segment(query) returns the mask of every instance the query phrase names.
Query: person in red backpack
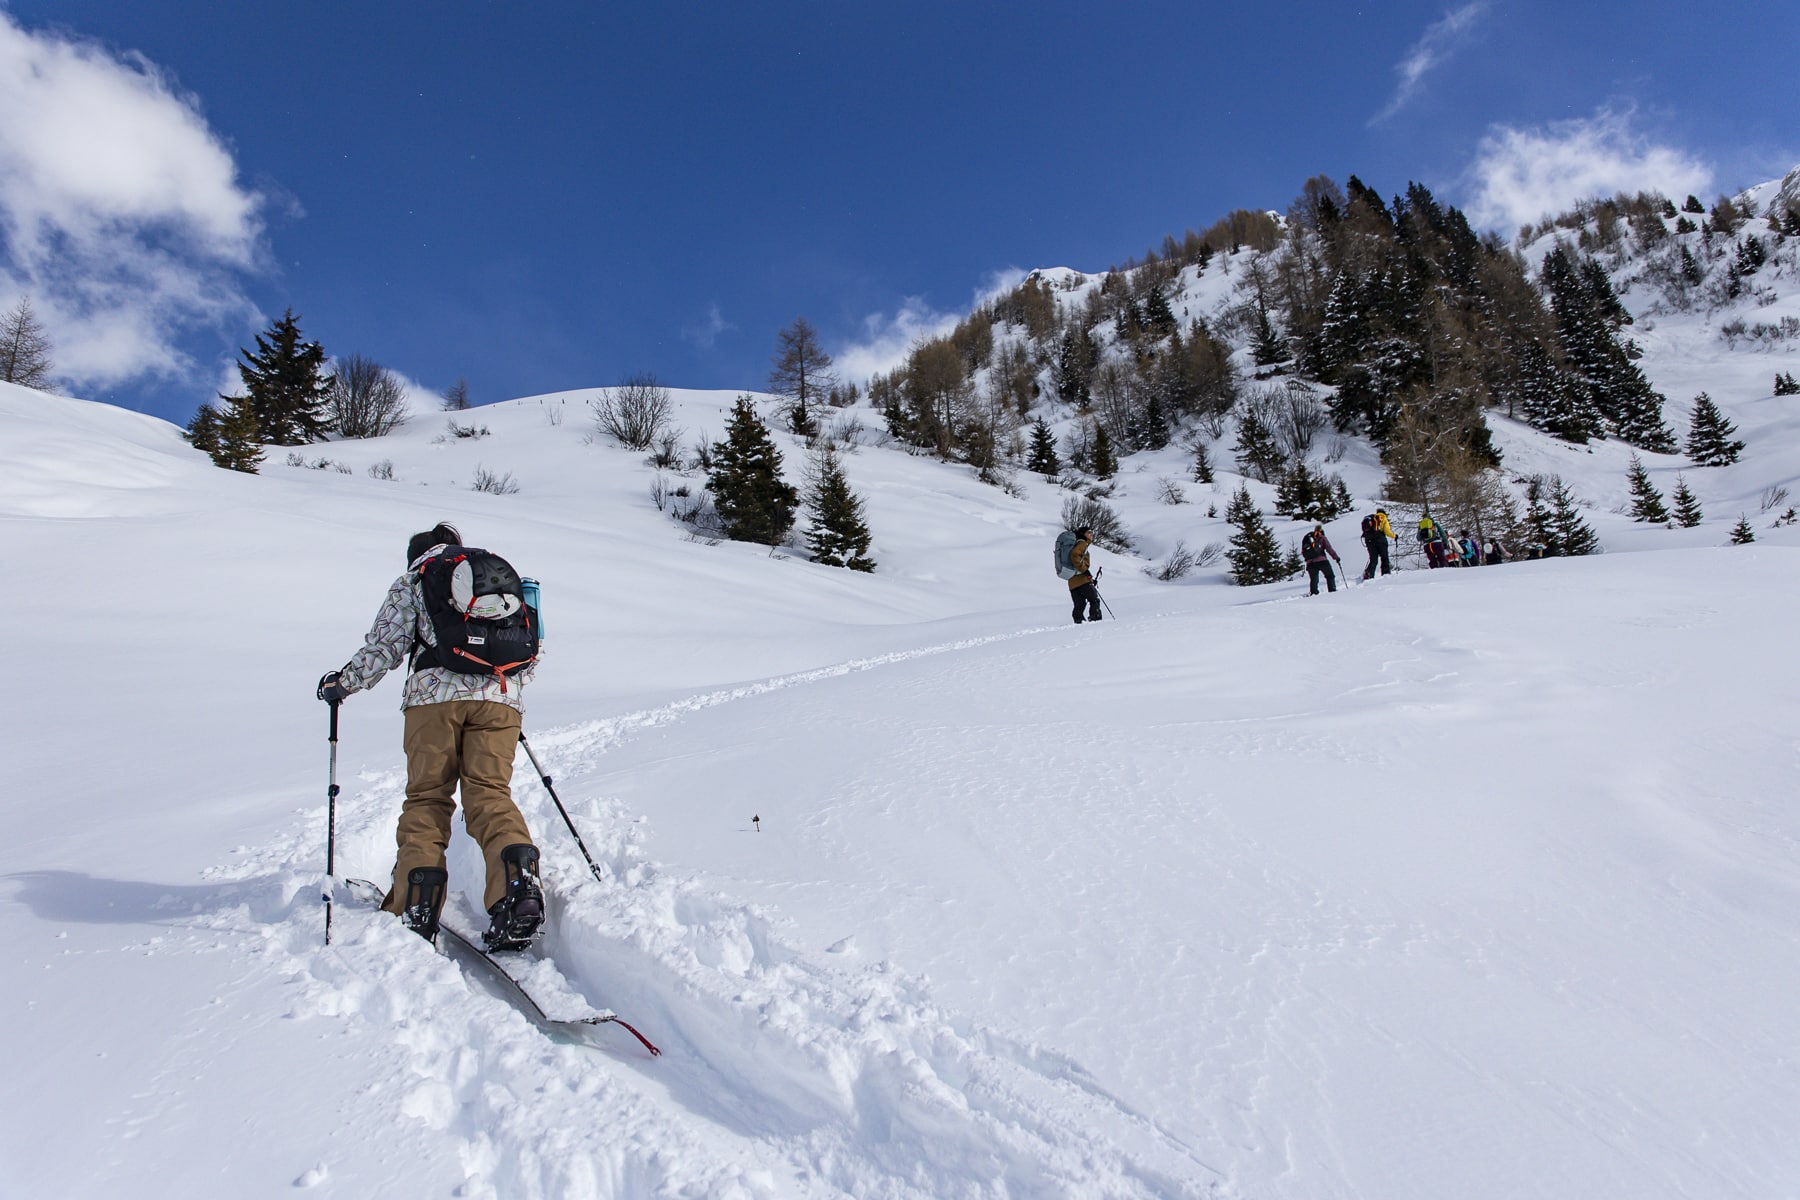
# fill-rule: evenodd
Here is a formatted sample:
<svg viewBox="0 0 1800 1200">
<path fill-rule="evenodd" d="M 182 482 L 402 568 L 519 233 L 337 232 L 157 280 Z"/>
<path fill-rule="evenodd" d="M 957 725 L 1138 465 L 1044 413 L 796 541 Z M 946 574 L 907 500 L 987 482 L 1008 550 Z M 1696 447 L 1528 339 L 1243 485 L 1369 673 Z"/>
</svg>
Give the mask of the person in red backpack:
<svg viewBox="0 0 1800 1200">
<path fill-rule="evenodd" d="M 1395 536 L 1384 508 L 1378 508 L 1375 512 L 1364 517 L 1361 526 L 1363 542 L 1369 553 L 1369 562 L 1363 573 L 1364 580 L 1373 579 L 1378 564 L 1382 575 L 1392 574 L 1387 542 Z"/>
<path fill-rule="evenodd" d="M 505 664 L 505 672 L 443 660 L 434 623 L 425 575 L 435 561 L 461 562 L 479 558 L 502 566 L 485 571 L 518 580 L 504 561 L 476 549 L 463 553 L 457 529 L 442 523 L 409 539 L 406 572 L 392 584 L 361 649 L 343 667 L 320 678 L 317 697 L 334 705 L 369 687 L 404 662 L 410 665 L 402 701 L 408 782 L 396 833 L 398 849 L 392 884 L 382 907 L 434 943 L 447 890 L 446 852 L 459 790 L 468 833 L 481 844 L 486 864 L 485 906 L 493 923 L 484 937 L 490 949 L 520 949 L 537 934 L 544 912 L 537 851 L 509 788 L 522 720 L 521 690 L 533 677 L 541 649 L 532 641 L 530 662 Z M 512 607 L 511 596 L 501 596 L 500 609 Z"/>
<path fill-rule="evenodd" d="M 1335 576 L 1330 564 L 1333 559 L 1341 565 L 1341 560 L 1327 538 L 1323 524 L 1317 524 L 1301 540 L 1301 550 L 1309 574 L 1310 595 L 1317 596 L 1319 589 L 1319 581 L 1322 573 L 1329 592 L 1336 592 Z"/>
</svg>

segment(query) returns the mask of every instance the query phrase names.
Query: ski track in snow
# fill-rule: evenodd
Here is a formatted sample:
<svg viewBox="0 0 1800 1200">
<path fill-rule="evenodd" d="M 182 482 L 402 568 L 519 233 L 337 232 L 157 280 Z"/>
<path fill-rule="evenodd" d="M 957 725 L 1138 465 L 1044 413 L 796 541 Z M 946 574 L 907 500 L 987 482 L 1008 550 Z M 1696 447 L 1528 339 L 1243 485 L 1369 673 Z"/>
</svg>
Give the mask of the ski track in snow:
<svg viewBox="0 0 1800 1200">
<path fill-rule="evenodd" d="M 556 881 L 542 949 L 585 1003 L 629 1019 L 665 1052 L 653 1061 L 623 1031 L 603 1026 L 578 1035 L 542 1030 L 501 994 L 338 888 L 332 947 L 321 947 L 318 887 L 322 810 L 310 811 L 288 837 L 208 876 L 227 887 L 228 904 L 195 922 L 217 933 L 260 939 L 266 968 L 295 986 L 290 1018 L 386 1026 L 401 1059 L 390 1102 L 420 1127 L 460 1145 L 461 1197 L 585 1197 L 624 1196 L 953 1198 L 962 1196 L 1229 1197 L 1238 1194 L 1201 1153 L 1115 1099 L 1068 1057 L 942 1011 L 922 982 L 885 963 L 849 970 L 819 964 L 782 939 L 770 914 L 705 891 L 642 856 L 632 815 L 603 798 L 563 796 L 607 883 L 597 885 L 525 755 L 518 756 L 513 789 L 544 853 L 546 877 Z M 531 742 L 552 779 L 586 773 L 627 738 L 703 710 L 845 675 L 1066 628 L 1045 626 L 858 659 L 699 694 L 651 709 L 540 732 Z M 368 772 L 339 798 L 338 871 L 385 882 L 405 771 Z M 481 860 L 459 824 L 450 852 L 452 883 L 481 879 Z M 1253 1096 L 1255 1080 L 1222 1076 L 1213 1093 Z M 559 979 L 540 969 L 535 989 L 554 1008 Z M 475 900 L 452 890 L 466 925 L 476 923 Z"/>
</svg>

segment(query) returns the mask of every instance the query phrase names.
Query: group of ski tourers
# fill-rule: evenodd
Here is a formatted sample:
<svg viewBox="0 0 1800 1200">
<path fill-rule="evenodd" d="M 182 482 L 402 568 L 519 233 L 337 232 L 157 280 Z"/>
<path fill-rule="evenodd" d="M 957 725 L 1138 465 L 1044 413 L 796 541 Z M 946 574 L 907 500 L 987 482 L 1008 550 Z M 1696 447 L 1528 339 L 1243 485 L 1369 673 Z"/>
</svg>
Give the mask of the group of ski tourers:
<svg viewBox="0 0 1800 1200">
<path fill-rule="evenodd" d="M 1430 568 L 1500 564 L 1513 556 L 1496 537 L 1479 542 L 1465 529 L 1453 540 L 1441 523 L 1426 511 L 1417 527 L 1417 541 L 1424 548 Z M 1362 573 L 1364 581 L 1392 572 L 1388 543 L 1396 538 L 1385 508 L 1378 508 L 1361 520 L 1361 539 L 1368 552 L 1368 561 Z M 1341 559 L 1330 543 L 1322 524 L 1316 524 L 1301 540 L 1301 552 L 1309 574 L 1310 594 L 1317 595 L 1322 576 L 1329 590 L 1335 592 L 1336 585 L 1330 562 L 1341 563 Z"/>
<path fill-rule="evenodd" d="M 1478 542 L 1466 529 L 1454 540 L 1428 510 L 1418 524 L 1417 538 L 1431 568 L 1500 564 L 1514 557 L 1496 537 Z M 1073 621 L 1101 620 L 1101 602 L 1097 589 L 1097 572 L 1090 573 L 1089 552 L 1093 537 L 1092 527 L 1083 526 L 1060 534 L 1054 551 L 1058 575 L 1068 582 L 1073 602 Z M 1322 523 L 1317 523 L 1301 538 L 1300 549 L 1308 574 L 1310 595 L 1318 595 L 1321 578 L 1330 592 L 1338 590 L 1332 563 L 1342 566 L 1342 559 L 1330 542 Z M 1361 520 L 1361 539 L 1368 552 L 1368 562 L 1361 575 L 1364 580 L 1392 573 L 1388 544 L 1396 538 L 1385 508 L 1378 508 Z"/>
</svg>

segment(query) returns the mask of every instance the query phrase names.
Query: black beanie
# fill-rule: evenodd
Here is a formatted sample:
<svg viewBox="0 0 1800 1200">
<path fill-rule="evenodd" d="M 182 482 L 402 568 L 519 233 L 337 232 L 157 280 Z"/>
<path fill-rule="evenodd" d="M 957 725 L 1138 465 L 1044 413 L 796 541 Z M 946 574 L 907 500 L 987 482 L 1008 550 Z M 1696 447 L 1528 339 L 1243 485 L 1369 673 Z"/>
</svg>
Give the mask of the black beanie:
<svg viewBox="0 0 1800 1200">
<path fill-rule="evenodd" d="M 441 522 L 431 529 L 414 535 L 408 541 L 406 565 L 410 567 L 412 563 L 433 547 L 440 544 L 451 545 L 460 545 L 460 535 L 453 525 Z"/>
</svg>

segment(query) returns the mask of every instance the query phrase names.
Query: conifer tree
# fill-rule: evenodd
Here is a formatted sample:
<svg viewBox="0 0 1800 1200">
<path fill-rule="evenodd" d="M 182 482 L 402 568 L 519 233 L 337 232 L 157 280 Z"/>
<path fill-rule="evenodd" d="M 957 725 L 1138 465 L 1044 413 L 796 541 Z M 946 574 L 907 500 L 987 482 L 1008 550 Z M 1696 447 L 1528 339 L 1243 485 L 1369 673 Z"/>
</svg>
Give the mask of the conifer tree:
<svg viewBox="0 0 1800 1200">
<path fill-rule="evenodd" d="M 1027 469 L 1053 482 L 1060 473 L 1062 465 L 1056 447 L 1054 436 L 1046 421 L 1040 416 L 1033 424 L 1031 446 L 1027 463 Z"/>
<path fill-rule="evenodd" d="M 1698 499 L 1685 482 L 1685 478 L 1678 474 L 1678 483 L 1673 495 L 1675 521 L 1683 527 L 1690 528 L 1699 525 L 1703 519 L 1703 512 Z"/>
<path fill-rule="evenodd" d="M 1686 447 L 1687 455 L 1699 466 L 1721 466 L 1735 463 L 1745 448 L 1745 442 L 1731 438 L 1736 428 L 1723 414 L 1707 393 L 1703 392 L 1696 396 Z"/>
<path fill-rule="evenodd" d="M 817 434 L 818 428 L 816 423 L 809 413 L 805 401 L 797 398 L 789 413 L 789 424 L 792 432 L 802 437 L 811 438 Z"/>
<path fill-rule="evenodd" d="M 217 449 L 213 453 L 214 462 L 223 468 L 256 474 L 264 456 L 263 446 L 259 439 L 260 417 L 248 397 L 229 398 L 228 407 L 219 422 Z"/>
<path fill-rule="evenodd" d="M 257 438 L 258 422 L 254 411 L 245 397 L 227 398 L 227 407 L 223 413 L 210 404 L 202 404 L 181 435 L 197 449 L 207 453 L 216 466 L 256 474 L 264 452 Z"/>
<path fill-rule="evenodd" d="M 876 564 L 867 554 L 871 535 L 863 516 L 864 502 L 851 491 L 835 452 L 826 447 L 818 453 L 814 465 L 815 480 L 807 499 L 812 524 L 807 535 L 808 545 L 816 562 L 866 572 L 873 571 Z"/>
<path fill-rule="evenodd" d="M 1321 472 L 1314 472 L 1302 461 L 1298 461 L 1283 473 L 1277 485 L 1275 509 L 1277 513 L 1294 519 L 1323 522 L 1332 520 L 1353 507 L 1353 501 L 1341 476 L 1328 477 Z"/>
<path fill-rule="evenodd" d="M 1193 470 L 1193 479 L 1197 482 L 1211 484 L 1214 480 L 1214 474 L 1207 446 L 1203 441 L 1195 441 L 1195 456 Z"/>
<path fill-rule="evenodd" d="M 1274 366 L 1286 360 L 1287 353 L 1269 318 L 1266 308 L 1259 304 L 1256 313 L 1256 324 L 1253 337 L 1253 360 L 1258 367 Z"/>
<path fill-rule="evenodd" d="M 1304 557 L 1295 545 L 1291 543 L 1282 562 L 1283 578 L 1290 578 L 1305 570 Z"/>
<path fill-rule="evenodd" d="M 0 315 L 0 380 L 37 389 L 49 388 L 52 369 L 49 338 L 30 303 L 29 297 L 22 297 L 12 310 Z"/>
<path fill-rule="evenodd" d="M 1097 478 L 1108 479 L 1117 473 L 1118 463 L 1111 442 L 1104 425 L 1097 425 L 1092 448 L 1092 472 Z"/>
<path fill-rule="evenodd" d="M 1746 516 L 1741 514 L 1740 520 L 1733 529 L 1730 538 L 1730 544 L 1737 545 L 1749 544 L 1755 542 L 1755 534 Z"/>
<path fill-rule="evenodd" d="M 242 361 L 237 364 L 248 404 L 257 421 L 256 440 L 264 444 L 285 446 L 302 445 L 318 440 L 331 426 L 327 395 L 334 379 L 324 372 L 325 354 L 319 343 L 304 341 L 291 308 L 265 334 L 256 335 L 256 351 L 240 350 Z M 235 398 L 221 395 L 229 403 Z"/>
<path fill-rule="evenodd" d="M 1231 565 L 1233 581 L 1243 586 L 1282 581 L 1292 575 L 1281 547 L 1249 495 L 1247 486 L 1241 486 L 1228 511 L 1228 521 L 1236 513 L 1236 531 L 1231 538 L 1227 558 Z"/>
<path fill-rule="evenodd" d="M 1092 404 L 1091 379 L 1093 368 L 1098 358 L 1098 348 L 1087 330 L 1071 329 L 1063 336 L 1053 370 L 1053 379 L 1058 399 L 1085 412 Z"/>
<path fill-rule="evenodd" d="M 1521 396 L 1521 415 L 1528 423 L 1561 439 L 1579 445 L 1604 435 L 1605 423 L 1588 390 L 1580 380 L 1557 367 L 1548 349 L 1540 343 L 1532 342 L 1521 347 L 1512 362 Z"/>
<path fill-rule="evenodd" d="M 804 317 L 796 317 L 792 323 L 778 332 L 778 351 L 773 360 L 769 382 L 770 392 L 793 401 L 803 420 L 807 403 L 822 399 L 837 382 L 831 372 L 833 361 L 822 345 L 817 332 Z M 796 424 L 796 432 L 808 433 Z"/>
<path fill-rule="evenodd" d="M 195 448 L 214 457 L 219 449 L 222 423 L 218 410 L 209 404 L 202 404 L 184 429 L 182 436 Z"/>
<path fill-rule="evenodd" d="M 1800 394 L 1800 379 L 1796 379 L 1792 372 L 1777 373 L 1775 377 L 1773 394 L 1777 396 Z"/>
<path fill-rule="evenodd" d="M 1634 453 L 1631 457 L 1628 472 L 1629 488 L 1632 499 L 1631 514 L 1634 520 L 1654 524 L 1664 524 L 1671 519 L 1660 492 L 1655 486 L 1639 457 Z"/>
<path fill-rule="evenodd" d="M 781 479 L 781 457 L 748 395 L 739 397 L 727 425 L 726 438 L 712 446 L 713 465 L 707 481 L 726 534 L 731 539 L 773 546 L 779 543 L 794 524 L 799 494 Z"/>
<path fill-rule="evenodd" d="M 1543 269 L 1560 340 L 1574 371 L 1586 388 L 1593 403 L 1621 439 L 1634 446 L 1658 452 L 1673 452 L 1677 445 L 1662 417 L 1663 397 L 1652 388 L 1632 358 L 1631 349 L 1618 338 L 1618 326 L 1629 320 L 1601 266 L 1591 258 L 1579 265 L 1560 245 L 1546 257 Z"/>
<path fill-rule="evenodd" d="M 1249 493 L 1246 485 L 1241 485 L 1239 490 L 1233 495 L 1226 508 L 1225 521 L 1234 526 L 1240 526 L 1258 511 L 1256 506 Z"/>
<path fill-rule="evenodd" d="M 1601 548 L 1597 536 L 1581 516 L 1579 502 L 1572 490 L 1559 476 L 1552 476 L 1550 500 L 1551 508 L 1546 526 L 1549 535 L 1545 539 L 1548 552 L 1562 556 L 1585 556 L 1596 552 Z"/>
<path fill-rule="evenodd" d="M 1132 440 L 1137 448 L 1145 450 L 1160 450 L 1167 446 L 1171 436 L 1168 415 L 1159 394 L 1153 389 L 1148 391 L 1143 406 L 1134 412 Z"/>
<path fill-rule="evenodd" d="M 1544 546 L 1546 555 L 1551 553 L 1551 514 L 1545 502 L 1544 490 L 1545 480 L 1543 476 L 1533 476 L 1527 481 L 1526 494 L 1526 511 L 1523 522 L 1524 529 L 1531 540 Z"/>
<path fill-rule="evenodd" d="M 1252 474 L 1262 482 L 1268 483 L 1286 465 L 1286 456 L 1275 433 L 1269 426 L 1256 407 L 1252 405 L 1246 408 L 1240 417 L 1236 450 L 1236 459 L 1246 474 Z"/>
<path fill-rule="evenodd" d="M 1177 332 L 1177 321 L 1160 286 L 1150 288 L 1145 298 L 1142 311 L 1144 325 L 1151 334 L 1158 338 L 1166 337 Z"/>
</svg>

